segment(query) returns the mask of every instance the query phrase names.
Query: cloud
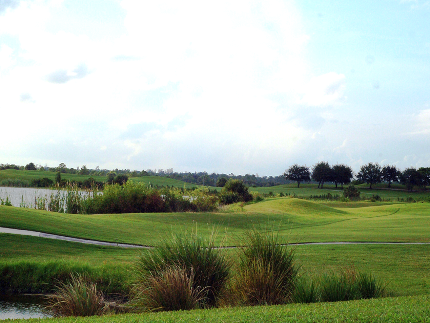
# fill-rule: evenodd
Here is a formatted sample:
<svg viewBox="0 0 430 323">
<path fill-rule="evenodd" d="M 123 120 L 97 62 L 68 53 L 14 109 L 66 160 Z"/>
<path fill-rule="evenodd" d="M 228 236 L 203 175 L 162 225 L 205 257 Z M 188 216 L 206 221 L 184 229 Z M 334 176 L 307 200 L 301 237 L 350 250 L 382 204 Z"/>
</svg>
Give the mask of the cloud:
<svg viewBox="0 0 430 323">
<path fill-rule="evenodd" d="M 430 109 L 425 109 L 420 111 L 417 115 L 413 116 L 414 122 L 411 124 L 414 125 L 415 130 L 414 128 L 410 133 L 410 134 L 415 135 L 426 135 L 430 134 Z"/>
<path fill-rule="evenodd" d="M 23 102 L 29 102 L 34 103 L 35 101 L 29 93 L 22 93 L 20 96 L 20 101 Z"/>
<path fill-rule="evenodd" d="M 13 9 L 18 7 L 20 2 L 22 1 L 18 0 L 1 0 L 0 3 L 0 15 L 5 12 L 9 9 Z"/>
<path fill-rule="evenodd" d="M 344 95 L 345 83 L 345 74 L 340 74 L 333 72 L 329 73 L 325 74 L 312 78 L 307 85 L 304 91 L 302 98 L 299 102 L 306 105 L 311 106 L 326 106 L 335 104 L 340 102 L 345 99 Z"/>
<path fill-rule="evenodd" d="M 65 83 L 71 80 L 75 79 L 79 79 L 83 78 L 89 74 L 88 67 L 83 63 L 78 66 L 72 71 L 70 72 L 66 70 L 61 69 L 53 72 L 47 75 L 46 78 L 48 82 L 60 84 Z"/>
</svg>

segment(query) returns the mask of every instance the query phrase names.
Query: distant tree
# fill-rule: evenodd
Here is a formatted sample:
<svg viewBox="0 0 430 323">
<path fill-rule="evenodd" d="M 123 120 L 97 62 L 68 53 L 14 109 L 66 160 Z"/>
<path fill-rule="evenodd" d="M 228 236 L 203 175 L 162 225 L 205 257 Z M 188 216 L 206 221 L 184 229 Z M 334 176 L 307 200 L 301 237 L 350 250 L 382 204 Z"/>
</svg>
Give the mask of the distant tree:
<svg viewBox="0 0 430 323">
<path fill-rule="evenodd" d="M 380 165 L 376 163 L 375 164 L 371 163 L 368 163 L 368 164 L 361 166 L 359 173 L 357 174 L 357 178 L 361 181 L 370 184 L 369 188 L 371 189 L 373 184 L 380 183 L 382 180 L 382 173 Z"/>
<path fill-rule="evenodd" d="M 58 167 L 57 166 L 56 171 L 62 173 L 66 173 L 67 169 L 66 164 L 64 163 L 60 163 Z"/>
<path fill-rule="evenodd" d="M 227 181 L 227 178 L 223 177 L 219 177 L 216 183 L 217 188 L 218 187 L 224 187 Z"/>
<path fill-rule="evenodd" d="M 412 167 L 406 169 L 402 172 L 401 179 L 401 183 L 405 185 L 409 191 L 412 191 L 414 186 L 416 186 L 420 187 L 425 186 L 425 178 L 423 174 L 414 168 Z"/>
<path fill-rule="evenodd" d="M 394 166 L 387 165 L 382 168 L 382 180 L 388 183 L 388 188 L 390 188 L 392 182 L 397 182 L 399 181 L 401 176 L 401 172 Z"/>
<path fill-rule="evenodd" d="M 310 172 L 308 167 L 304 166 L 300 166 L 296 164 L 292 166 L 284 173 L 285 178 L 288 180 L 296 181 L 299 187 L 300 183 L 303 182 L 309 182 L 310 180 Z"/>
<path fill-rule="evenodd" d="M 424 177 L 425 185 L 430 185 L 430 167 L 420 167 L 418 170 L 423 176 Z"/>
<path fill-rule="evenodd" d="M 61 173 L 59 170 L 56 175 L 56 180 L 54 181 L 58 184 L 61 184 Z"/>
<path fill-rule="evenodd" d="M 109 184 L 113 184 L 116 176 L 116 173 L 114 172 L 109 172 L 107 175 L 107 183 Z"/>
<path fill-rule="evenodd" d="M 87 165 L 83 165 L 79 171 L 79 174 L 82 175 L 89 175 L 90 173 L 89 169 L 85 166 Z"/>
<path fill-rule="evenodd" d="M 114 180 L 114 183 L 118 184 L 123 185 L 128 181 L 128 176 L 124 174 L 120 174 L 116 176 Z"/>
<path fill-rule="evenodd" d="M 31 162 L 25 166 L 25 170 L 37 170 L 37 169 L 34 163 Z"/>
<path fill-rule="evenodd" d="M 353 173 L 352 169 L 348 166 L 341 164 L 337 164 L 339 165 L 334 165 L 332 168 L 332 172 L 333 180 L 337 189 L 337 184 L 341 184 L 343 189 L 343 185 L 346 184 L 350 183 L 353 177 Z"/>
<path fill-rule="evenodd" d="M 313 167 L 312 174 L 312 179 L 317 182 L 318 182 L 318 188 L 323 188 L 324 182 L 332 181 L 333 179 L 333 173 L 332 169 L 328 163 L 326 162 L 319 162 Z"/>
</svg>

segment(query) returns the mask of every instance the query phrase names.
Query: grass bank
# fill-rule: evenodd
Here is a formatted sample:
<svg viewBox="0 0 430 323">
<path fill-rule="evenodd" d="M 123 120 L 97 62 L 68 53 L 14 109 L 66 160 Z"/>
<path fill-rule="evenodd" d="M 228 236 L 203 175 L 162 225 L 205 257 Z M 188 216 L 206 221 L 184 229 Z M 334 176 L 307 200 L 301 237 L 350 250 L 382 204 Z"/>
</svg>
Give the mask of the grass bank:
<svg viewBox="0 0 430 323">
<path fill-rule="evenodd" d="M 123 323 L 134 322 L 257 322 L 285 322 L 289 321 L 300 322 L 428 322 L 430 316 L 429 295 L 420 296 L 376 299 L 331 303 L 295 304 L 276 306 L 263 306 L 222 308 L 207 310 L 200 310 L 169 312 L 135 314 L 113 315 L 98 317 L 77 318 L 75 317 L 50 319 L 44 319 L 43 322 L 54 322 L 58 323 L 75 322 L 119 322 Z M 31 320 L 17 320 L 13 322 L 40 322 L 41 320 L 33 319 Z"/>
</svg>

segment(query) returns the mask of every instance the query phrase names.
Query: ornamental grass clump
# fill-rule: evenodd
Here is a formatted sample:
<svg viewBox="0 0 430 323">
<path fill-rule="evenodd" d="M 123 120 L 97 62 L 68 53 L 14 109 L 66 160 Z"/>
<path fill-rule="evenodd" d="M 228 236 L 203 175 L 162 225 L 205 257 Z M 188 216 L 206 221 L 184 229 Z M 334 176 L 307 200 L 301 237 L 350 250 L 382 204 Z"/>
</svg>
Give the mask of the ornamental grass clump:
<svg viewBox="0 0 430 323">
<path fill-rule="evenodd" d="M 298 269 L 294 262 L 294 253 L 292 249 L 287 246 L 280 245 L 276 236 L 273 232 L 266 234 L 254 230 L 247 233 L 245 239 L 246 243 L 246 247 L 242 248 L 240 258 L 238 274 L 234 287 L 235 292 L 239 298 L 239 302 L 246 305 L 266 305 L 284 304 L 292 301 Z"/>
<path fill-rule="evenodd" d="M 97 286 L 83 276 L 77 274 L 75 275 L 72 274 L 69 282 L 58 284 L 56 292 L 48 297 L 48 308 L 53 312 L 54 316 L 85 316 L 102 315 L 107 311 L 107 307 L 105 305 L 103 294 L 97 290 Z"/>
<path fill-rule="evenodd" d="M 135 306 L 144 308 L 148 310 L 167 310 L 171 308 L 166 303 L 175 302 L 175 309 L 189 309 L 190 304 L 194 304 L 192 308 L 205 308 L 215 306 L 225 290 L 229 277 L 231 266 L 224 256 L 213 246 L 213 239 L 206 240 L 194 234 L 182 234 L 173 236 L 172 240 L 166 241 L 161 245 L 141 255 L 136 265 L 137 278 L 134 290 L 135 296 L 133 302 Z M 158 301 L 154 303 L 154 294 L 157 294 Z M 183 290 L 178 291 L 179 287 Z M 172 297 L 176 299 L 173 302 Z"/>
</svg>

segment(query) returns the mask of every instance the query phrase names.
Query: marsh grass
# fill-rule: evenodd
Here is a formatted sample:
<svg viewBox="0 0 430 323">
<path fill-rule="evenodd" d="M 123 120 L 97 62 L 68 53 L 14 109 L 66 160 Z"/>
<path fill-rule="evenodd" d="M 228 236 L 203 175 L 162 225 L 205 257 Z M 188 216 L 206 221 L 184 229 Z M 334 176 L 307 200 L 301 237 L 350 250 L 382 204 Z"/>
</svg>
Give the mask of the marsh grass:
<svg viewBox="0 0 430 323">
<path fill-rule="evenodd" d="M 206 296 L 206 289 L 195 285 L 195 275 L 193 269 L 189 275 L 189 270 L 177 266 L 173 266 L 167 268 L 156 276 L 150 276 L 147 280 L 144 288 L 139 291 L 138 297 L 145 306 L 146 309 L 150 311 L 164 311 L 189 310 L 199 308 L 202 303 L 204 303 Z"/>
<path fill-rule="evenodd" d="M 324 275 L 321 280 L 320 287 L 320 298 L 322 302 L 331 302 L 361 299 L 376 298 L 384 296 L 386 292 L 385 286 L 384 286 L 370 274 L 359 273 L 350 268 L 349 269 L 345 269 L 339 273 L 333 273 Z"/>
<path fill-rule="evenodd" d="M 149 252 L 142 254 L 136 264 L 137 280 L 135 287 L 135 303 L 148 308 L 155 308 L 148 300 L 150 294 L 155 292 L 160 297 L 164 295 L 168 299 L 175 295 L 174 291 L 181 287 L 183 292 L 177 293 L 185 301 L 181 310 L 189 307 L 189 298 L 182 295 L 188 295 L 197 301 L 199 307 L 214 307 L 225 290 L 229 278 L 231 266 L 221 251 L 214 248 L 213 238 L 205 239 L 193 234 L 175 234 L 171 240 L 167 240 L 162 244 Z M 166 291 L 165 294 L 157 292 L 161 284 L 172 291 Z M 157 303 L 164 304 L 161 300 Z"/>
<path fill-rule="evenodd" d="M 279 243 L 277 236 L 274 232 L 264 233 L 255 229 L 246 233 L 245 238 L 245 243 L 246 247 L 241 248 L 241 253 L 239 257 L 239 268 L 236 281 L 234 285 L 234 289 L 239 296 L 240 302 L 247 305 L 268 305 L 283 304 L 291 302 L 298 272 L 298 268 L 295 264 L 294 259 L 294 250 Z"/>
<path fill-rule="evenodd" d="M 96 284 L 91 282 L 84 276 L 77 274 L 72 274 L 69 281 L 64 283 L 59 283 L 54 294 L 48 296 L 48 307 L 55 316 L 86 316 L 101 315 L 107 312 L 107 307 L 105 303 L 103 294 L 98 290 Z"/>
</svg>

